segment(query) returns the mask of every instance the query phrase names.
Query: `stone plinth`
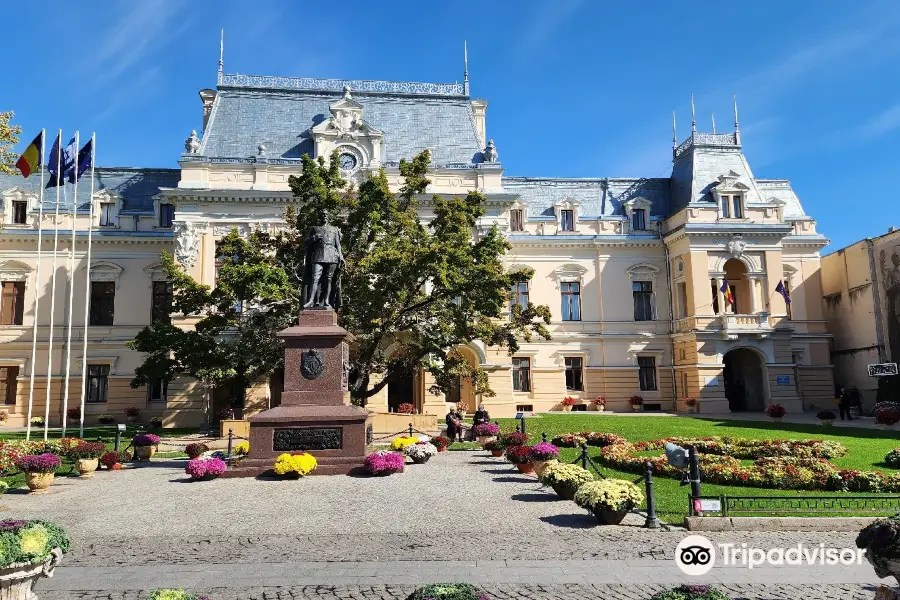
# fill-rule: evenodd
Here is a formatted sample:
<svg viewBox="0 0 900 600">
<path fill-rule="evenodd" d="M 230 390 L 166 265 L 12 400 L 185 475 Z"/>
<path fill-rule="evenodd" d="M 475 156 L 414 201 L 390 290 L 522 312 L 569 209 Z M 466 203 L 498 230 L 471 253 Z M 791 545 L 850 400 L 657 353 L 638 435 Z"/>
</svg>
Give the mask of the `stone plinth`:
<svg viewBox="0 0 900 600">
<path fill-rule="evenodd" d="M 314 474 L 347 474 L 362 468 L 366 446 L 365 428 L 368 411 L 362 408 L 345 404 L 344 397 L 347 390 L 348 346 L 349 333 L 338 325 L 335 311 L 323 309 L 308 309 L 301 312 L 298 326 L 281 331 L 278 335 L 285 343 L 285 379 L 281 405 L 249 418 L 250 454 L 236 467 L 226 472 L 225 476 L 257 476 L 270 472 L 275 459 L 279 454 L 304 451 L 316 457 L 318 466 Z"/>
</svg>

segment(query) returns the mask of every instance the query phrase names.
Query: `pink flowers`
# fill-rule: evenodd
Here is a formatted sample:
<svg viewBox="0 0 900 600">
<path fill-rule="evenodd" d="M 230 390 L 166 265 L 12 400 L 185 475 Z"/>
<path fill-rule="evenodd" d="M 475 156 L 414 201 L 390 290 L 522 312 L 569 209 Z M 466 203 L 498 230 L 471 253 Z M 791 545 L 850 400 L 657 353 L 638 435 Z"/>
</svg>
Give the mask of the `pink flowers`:
<svg viewBox="0 0 900 600">
<path fill-rule="evenodd" d="M 154 434 L 148 433 L 146 434 L 140 434 L 133 437 L 132 442 L 133 446 L 153 446 L 159 444 L 162 438 Z"/>
<path fill-rule="evenodd" d="M 405 458 L 402 454 L 394 452 L 384 451 L 379 451 L 369 454 L 364 461 L 364 466 L 369 473 L 375 475 L 388 474 L 400 471 L 404 468 Z"/>
<path fill-rule="evenodd" d="M 216 477 L 222 474 L 227 470 L 227 466 L 225 462 L 219 458 L 201 459 L 197 458 L 189 461 L 185 469 L 185 473 L 189 475 L 193 479 L 199 479 L 207 477 Z"/>
<path fill-rule="evenodd" d="M 559 454 L 559 449 L 553 444 L 546 442 L 542 442 L 531 447 L 529 452 L 532 460 L 537 461 L 549 461 L 558 458 Z"/>
<path fill-rule="evenodd" d="M 21 457 L 15 461 L 16 466 L 23 472 L 30 473 L 54 473 L 61 465 L 61 459 L 54 454 L 48 452 L 38 455 L 29 455 Z"/>
<path fill-rule="evenodd" d="M 491 423 L 481 423 L 475 427 L 475 436 L 495 436 L 499 434 L 500 430 L 499 425 Z"/>
</svg>

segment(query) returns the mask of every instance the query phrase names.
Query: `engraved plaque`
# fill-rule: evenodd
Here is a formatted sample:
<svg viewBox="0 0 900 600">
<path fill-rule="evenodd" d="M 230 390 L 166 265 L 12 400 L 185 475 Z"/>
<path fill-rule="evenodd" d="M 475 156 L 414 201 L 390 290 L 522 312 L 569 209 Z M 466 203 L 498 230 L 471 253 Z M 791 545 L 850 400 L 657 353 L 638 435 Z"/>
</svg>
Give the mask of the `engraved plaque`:
<svg viewBox="0 0 900 600">
<path fill-rule="evenodd" d="M 342 428 L 281 428 L 274 430 L 273 439 L 273 451 L 279 451 L 338 450 L 342 448 Z"/>
</svg>

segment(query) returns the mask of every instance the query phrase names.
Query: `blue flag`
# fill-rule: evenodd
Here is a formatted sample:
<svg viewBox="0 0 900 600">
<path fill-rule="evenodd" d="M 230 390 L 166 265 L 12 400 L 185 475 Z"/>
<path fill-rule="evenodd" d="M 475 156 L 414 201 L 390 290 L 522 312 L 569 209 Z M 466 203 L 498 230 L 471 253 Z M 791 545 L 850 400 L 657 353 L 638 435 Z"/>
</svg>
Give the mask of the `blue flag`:
<svg viewBox="0 0 900 600">
<path fill-rule="evenodd" d="M 46 188 L 56 187 L 63 184 L 74 164 L 74 157 L 76 150 L 74 136 L 70 141 L 60 158 L 59 148 L 61 143 L 61 136 L 58 135 L 51 150 L 48 163 L 48 170 L 50 174 L 50 179 L 47 184 Z"/>
<path fill-rule="evenodd" d="M 781 279 L 775 289 L 775 291 L 781 294 L 784 299 L 786 304 L 790 304 L 791 302 L 789 291 Z"/>
<path fill-rule="evenodd" d="M 78 153 L 77 161 L 68 172 L 68 181 L 74 184 L 76 180 L 80 179 L 86 170 L 92 166 L 93 155 L 92 140 L 89 140 L 81 149 Z"/>
</svg>

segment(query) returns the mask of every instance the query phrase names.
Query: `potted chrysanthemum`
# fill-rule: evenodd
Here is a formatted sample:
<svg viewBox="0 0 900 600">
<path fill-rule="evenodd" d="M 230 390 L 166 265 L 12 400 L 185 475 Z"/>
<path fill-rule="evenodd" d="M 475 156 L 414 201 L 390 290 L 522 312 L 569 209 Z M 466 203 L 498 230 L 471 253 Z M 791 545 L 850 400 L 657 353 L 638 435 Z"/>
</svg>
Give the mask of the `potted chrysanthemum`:
<svg viewBox="0 0 900 600">
<path fill-rule="evenodd" d="M 484 445 L 484 449 L 490 452 L 493 457 L 502 457 L 504 453 L 505 447 L 504 442 L 499 439 L 495 439 L 495 440 L 488 442 Z"/>
<path fill-rule="evenodd" d="M 532 446 L 529 450 L 530 456 L 534 466 L 534 470 L 538 477 L 541 476 L 547 464 L 558 459 L 559 455 L 559 448 L 548 442 L 542 442 Z"/>
<path fill-rule="evenodd" d="M 150 460 L 156 452 L 161 439 L 159 436 L 150 433 L 135 435 L 132 440 L 132 444 L 135 449 L 135 458 L 138 460 Z"/>
<path fill-rule="evenodd" d="M 575 406 L 578 402 L 576 398 L 572 397 L 566 397 L 561 401 L 560 405 L 563 411 L 567 412 L 571 411 L 573 406 Z"/>
<path fill-rule="evenodd" d="M 385 476 L 404 471 L 405 465 L 405 459 L 403 455 L 397 452 L 385 451 L 376 451 L 366 456 L 364 460 L 364 467 L 370 474 L 378 476 Z"/>
<path fill-rule="evenodd" d="M 516 446 L 508 446 L 505 451 L 506 458 L 511 463 L 515 465 L 519 472 L 525 474 L 534 473 L 534 465 L 531 456 L 530 448 L 526 446 L 518 445 Z"/>
<path fill-rule="evenodd" d="M 206 481 L 214 479 L 226 472 L 227 468 L 225 461 L 219 458 L 210 457 L 205 459 L 201 458 L 196 458 L 189 460 L 185 469 L 185 473 L 189 475 L 193 481 Z"/>
<path fill-rule="evenodd" d="M 415 464 L 423 464 L 427 463 L 429 459 L 437 454 L 437 450 L 435 446 L 429 442 L 421 441 L 418 443 L 406 446 L 405 451 L 406 456 L 410 458 Z"/>
<path fill-rule="evenodd" d="M 198 458 L 205 453 L 209 451 L 209 448 L 206 444 L 198 442 L 193 443 L 189 444 L 185 447 L 185 452 L 190 459 L 194 459 Z"/>
<path fill-rule="evenodd" d="M 697 399 L 692 397 L 686 397 L 684 401 L 689 413 L 695 413 L 697 405 Z"/>
<path fill-rule="evenodd" d="M 592 403 L 598 412 L 604 412 L 606 407 L 607 402 L 606 398 L 602 396 L 599 396 L 594 399 Z"/>
<path fill-rule="evenodd" d="M 644 401 L 641 395 L 634 395 L 629 399 L 633 412 L 640 412 L 642 408 Z"/>
<path fill-rule="evenodd" d="M 419 438 L 411 436 L 401 436 L 393 439 L 390 446 L 391 450 L 401 453 L 401 456 L 405 451 L 406 447 L 413 445 L 421 441 Z"/>
<path fill-rule="evenodd" d="M 83 440 L 67 451 L 68 457 L 76 461 L 76 467 L 81 477 L 87 478 L 92 476 L 99 466 L 99 458 L 104 454 L 105 448 L 105 444 L 101 442 L 88 442 Z"/>
<path fill-rule="evenodd" d="M 431 439 L 431 443 L 436 447 L 438 453 L 445 452 L 447 448 L 450 444 L 449 438 L 442 436 L 436 436 Z"/>
<path fill-rule="evenodd" d="M 540 477 L 540 481 L 545 485 L 551 486 L 560 498 L 566 500 L 573 500 L 576 493 L 581 486 L 587 483 L 594 481 L 594 477 L 592 473 L 578 465 L 556 462 L 546 466 L 543 473 Z"/>
<path fill-rule="evenodd" d="M 496 439 L 496 437 L 500 431 L 499 425 L 492 423 L 479 423 L 475 428 L 476 441 L 483 445 Z"/>
<path fill-rule="evenodd" d="M 307 476 L 317 468 L 317 461 L 313 455 L 305 452 L 297 452 L 290 454 L 286 453 L 282 454 L 277 457 L 273 466 L 274 473 L 288 478 L 299 478 Z"/>
<path fill-rule="evenodd" d="M 640 489 L 630 481 L 614 479 L 604 479 L 597 481 L 586 483 L 579 488 L 574 497 L 576 504 L 591 511 L 602 524 L 619 524 L 629 512 L 643 502 L 643 494 Z"/>
<path fill-rule="evenodd" d="M 122 463 L 128 461 L 128 455 L 123 452 L 110 451 L 102 455 L 99 461 L 107 470 L 120 470 L 122 467 Z"/>
<path fill-rule="evenodd" d="M 786 409 L 782 405 L 778 404 L 771 404 L 766 407 L 765 412 L 773 421 L 780 422 L 783 418 L 786 413 Z"/>
<path fill-rule="evenodd" d="M 836 416 L 834 412 L 825 410 L 820 412 L 816 415 L 820 422 L 824 426 L 831 426 Z"/>
<path fill-rule="evenodd" d="M 53 482 L 56 470 L 61 466 L 61 460 L 58 455 L 46 452 L 38 455 L 28 455 L 18 458 L 15 462 L 16 467 L 25 474 L 26 484 L 32 493 L 38 493 L 46 491 Z"/>
<path fill-rule="evenodd" d="M 0 520 L 0 534 L 5 550 L 0 556 L 0 598 L 10 599 L 36 600 L 37 596 L 32 589 L 37 580 L 43 577 L 52 577 L 65 552 L 69 550 L 69 540 L 64 530 L 59 526 L 51 522 L 39 520 Z"/>
</svg>

